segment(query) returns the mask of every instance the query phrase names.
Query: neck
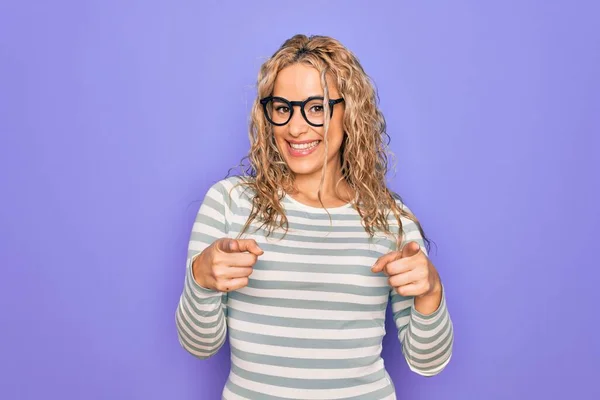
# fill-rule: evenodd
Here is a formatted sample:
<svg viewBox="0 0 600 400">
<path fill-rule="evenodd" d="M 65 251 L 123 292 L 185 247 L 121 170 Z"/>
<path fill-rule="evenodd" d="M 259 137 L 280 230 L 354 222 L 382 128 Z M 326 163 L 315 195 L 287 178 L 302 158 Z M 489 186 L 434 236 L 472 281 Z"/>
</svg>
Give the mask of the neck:
<svg viewBox="0 0 600 400">
<path fill-rule="evenodd" d="M 292 194 L 299 200 L 315 204 L 319 204 L 319 190 L 321 187 L 321 198 L 326 207 L 337 205 L 351 201 L 353 198 L 352 190 L 346 181 L 342 179 L 341 164 L 334 159 L 327 164 L 322 188 L 321 185 L 321 180 L 322 170 L 310 175 L 296 175 L 294 181 L 295 192 Z"/>
</svg>

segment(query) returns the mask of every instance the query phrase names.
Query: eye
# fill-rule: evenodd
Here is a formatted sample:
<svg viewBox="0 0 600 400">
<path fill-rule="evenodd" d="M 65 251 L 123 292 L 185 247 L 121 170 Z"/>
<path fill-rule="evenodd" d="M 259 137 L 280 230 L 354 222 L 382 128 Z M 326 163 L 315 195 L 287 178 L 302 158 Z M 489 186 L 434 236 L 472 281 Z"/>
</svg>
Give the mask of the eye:
<svg viewBox="0 0 600 400">
<path fill-rule="evenodd" d="M 276 106 L 275 108 L 276 112 L 281 114 L 290 112 L 289 111 L 289 107 L 285 106 Z"/>
<path fill-rule="evenodd" d="M 310 107 L 310 112 L 313 113 L 320 113 L 324 111 L 324 107 L 321 105 L 314 105 Z"/>
</svg>

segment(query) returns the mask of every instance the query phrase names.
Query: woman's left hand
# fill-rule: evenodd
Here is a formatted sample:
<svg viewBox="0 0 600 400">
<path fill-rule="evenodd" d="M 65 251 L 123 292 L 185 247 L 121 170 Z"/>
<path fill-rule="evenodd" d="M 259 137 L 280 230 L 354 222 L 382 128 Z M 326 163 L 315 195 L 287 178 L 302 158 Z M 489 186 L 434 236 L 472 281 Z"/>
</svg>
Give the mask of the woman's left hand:
<svg viewBox="0 0 600 400">
<path fill-rule="evenodd" d="M 415 308 L 420 312 L 427 314 L 434 312 L 440 304 L 442 288 L 440 277 L 436 269 L 427 256 L 421 249 L 417 242 L 409 242 L 399 251 L 393 251 L 379 258 L 371 269 L 375 273 L 383 271 L 388 277 L 389 284 L 399 294 L 403 296 L 413 296 L 415 299 Z"/>
</svg>

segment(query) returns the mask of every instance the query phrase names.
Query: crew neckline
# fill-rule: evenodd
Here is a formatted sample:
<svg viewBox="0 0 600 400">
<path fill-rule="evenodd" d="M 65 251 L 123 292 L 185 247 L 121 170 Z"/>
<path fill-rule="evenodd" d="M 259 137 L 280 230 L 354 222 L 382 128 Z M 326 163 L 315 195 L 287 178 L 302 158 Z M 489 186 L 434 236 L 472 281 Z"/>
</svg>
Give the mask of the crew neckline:
<svg viewBox="0 0 600 400">
<path fill-rule="evenodd" d="M 353 200 L 340 206 L 323 208 L 324 207 L 318 207 L 309 205 L 301 202 L 295 199 L 290 195 L 288 193 L 284 193 L 284 199 L 287 199 L 291 203 L 301 208 L 312 211 L 317 212 L 327 212 L 339 210 L 343 210 L 353 208 L 355 201 Z"/>
</svg>

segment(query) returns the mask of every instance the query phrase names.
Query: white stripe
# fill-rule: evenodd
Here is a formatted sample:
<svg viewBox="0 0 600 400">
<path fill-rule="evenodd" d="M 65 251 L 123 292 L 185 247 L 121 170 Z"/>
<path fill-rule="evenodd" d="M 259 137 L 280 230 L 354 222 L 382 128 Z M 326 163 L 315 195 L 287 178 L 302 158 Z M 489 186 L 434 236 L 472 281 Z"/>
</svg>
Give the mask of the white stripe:
<svg viewBox="0 0 600 400">
<path fill-rule="evenodd" d="M 346 359 L 351 359 L 369 357 L 380 354 L 382 349 L 382 345 L 347 349 L 334 349 L 304 348 L 290 347 L 251 343 L 230 337 L 230 346 L 244 352 L 261 355 L 282 357 L 283 354 L 285 357 L 303 359 L 325 359 L 329 360 Z"/>
<path fill-rule="evenodd" d="M 373 383 L 348 388 L 332 389 L 303 389 L 289 388 L 265 384 L 251 381 L 240 377 L 232 372 L 230 375 L 230 381 L 239 386 L 259 393 L 268 394 L 285 398 L 296 399 L 319 400 L 327 400 L 342 399 L 346 397 L 351 397 L 363 395 L 390 386 L 386 378 Z"/>
<path fill-rule="evenodd" d="M 346 256 L 332 255 L 328 256 L 318 255 L 300 255 L 274 251 L 265 251 L 265 253 L 258 258 L 269 261 L 286 262 L 297 262 L 315 265 L 365 265 L 365 271 L 369 271 L 370 267 L 375 264 L 378 258 L 374 256 L 370 257 L 360 256 Z"/>
<path fill-rule="evenodd" d="M 411 345 L 416 348 L 420 350 L 428 350 L 433 348 L 446 339 L 449 335 L 453 335 L 452 328 L 452 324 L 446 324 L 445 329 L 438 339 L 430 343 L 425 343 L 425 344 L 415 341 L 417 340 L 411 341 Z M 404 330 L 405 334 L 409 331 L 408 330 Z"/>
<path fill-rule="evenodd" d="M 183 320 L 187 321 L 194 329 L 197 333 L 215 335 L 218 333 L 221 328 L 219 325 L 209 328 L 203 328 L 196 325 L 188 313 L 186 304 L 180 308 Z M 206 339 L 198 337 L 188 330 L 186 325 L 182 325 L 184 329 L 194 336 L 194 338 L 198 340 L 205 341 Z M 204 323 L 204 319 L 199 319 Z"/>
<path fill-rule="evenodd" d="M 449 318 L 448 314 L 444 312 L 444 318 L 439 324 L 436 328 L 429 330 L 424 330 L 418 329 L 415 325 L 411 325 L 411 330 L 414 335 L 420 338 L 430 338 L 436 335 L 440 332 L 445 329 Z"/>
<path fill-rule="evenodd" d="M 210 351 L 206 352 L 198 351 L 187 344 L 181 336 L 179 340 L 180 345 L 188 352 L 193 355 L 200 358 L 207 358 L 214 354 Z M 199 347 L 203 346 L 199 346 L 195 345 L 195 346 Z"/>
<path fill-rule="evenodd" d="M 298 230 L 291 227 L 288 229 L 286 237 L 282 240 L 272 237 L 269 238 L 269 243 L 286 243 L 288 235 L 292 235 L 304 237 L 308 237 L 314 240 L 321 238 L 359 238 L 368 239 L 368 234 L 363 230 L 348 232 L 342 232 L 336 229 L 335 225 L 329 230 L 322 231 L 324 230 L 312 229 L 309 225 L 306 229 Z M 230 224 L 232 225 L 236 224 L 242 228 L 245 224 L 248 217 L 244 215 L 232 215 Z M 253 231 L 261 225 L 253 221 L 250 227 L 245 234 L 244 237 L 257 239 L 261 237 L 255 235 Z M 387 238 L 380 234 L 374 236 L 374 239 L 383 240 Z M 278 234 L 285 232 L 279 228 L 274 231 Z"/>
<path fill-rule="evenodd" d="M 223 326 L 219 326 L 220 330 L 215 332 L 214 339 L 207 338 L 203 338 L 198 336 L 193 332 L 189 330 L 182 320 L 178 312 L 177 316 L 177 320 L 179 323 L 180 329 L 187 333 L 191 338 L 202 343 L 208 343 L 209 339 L 211 342 L 215 341 L 219 343 L 223 340 L 226 333 L 226 329 L 223 329 Z M 213 347 L 211 346 L 202 345 L 194 343 L 190 344 L 201 349 L 212 351 Z M 197 332 L 202 333 L 198 328 Z M 196 326 L 190 323 L 190 324 L 196 328 Z"/>
<path fill-rule="evenodd" d="M 375 311 L 346 311 L 334 310 L 290 308 L 286 307 L 268 306 L 248 303 L 229 298 L 228 303 L 229 308 L 245 312 L 275 317 L 296 318 L 301 319 L 324 320 L 332 320 L 349 321 L 364 320 L 383 319 L 385 316 L 385 310 Z"/>
<path fill-rule="evenodd" d="M 352 294 L 333 292 L 324 292 L 297 290 L 269 289 L 260 289 L 245 287 L 238 290 L 238 292 L 252 296 L 264 298 L 271 298 L 297 300 L 309 300 L 358 304 L 373 305 L 381 305 L 386 303 L 388 299 L 388 295 L 372 296 L 367 296 Z"/>
<path fill-rule="evenodd" d="M 202 316 L 196 313 L 192 307 L 190 303 L 185 296 L 182 303 L 184 305 L 183 309 L 185 312 L 186 318 L 193 317 L 197 320 L 201 321 L 203 324 L 207 324 L 212 323 L 217 321 L 220 316 L 218 312 L 211 316 Z M 220 308 L 218 304 L 208 309 L 210 310 L 217 310 Z"/>
<path fill-rule="evenodd" d="M 322 237 L 316 237 L 313 241 L 307 242 L 283 239 L 285 240 L 280 240 L 269 238 L 267 239 L 258 235 L 249 235 L 248 237 L 255 239 L 259 245 L 262 243 L 285 246 L 293 248 L 314 249 L 321 249 L 337 251 L 350 250 L 357 250 L 372 251 L 386 254 L 390 251 L 387 246 L 379 244 L 361 243 L 331 243 L 323 242 Z"/>
<path fill-rule="evenodd" d="M 207 292 L 196 289 L 193 290 L 193 294 L 190 288 L 194 286 L 192 284 L 190 281 L 189 284 L 186 284 L 184 289 L 186 295 L 182 298 L 190 299 L 196 306 L 199 310 L 206 311 L 211 311 L 215 309 L 220 302 L 214 301 L 215 298 L 222 298 L 222 293 L 218 292 L 212 293 Z M 213 300 L 209 303 L 203 303 L 198 301 L 195 297 L 205 300 Z"/>
<path fill-rule="evenodd" d="M 255 268 L 250 276 L 253 279 L 264 281 L 302 282 L 325 284 L 329 283 L 334 284 L 343 284 L 354 285 L 362 287 L 384 287 L 388 286 L 387 280 L 387 276 L 368 276 L 345 274 L 319 273 L 311 272 L 276 271 L 270 270 L 256 270 Z"/>
<path fill-rule="evenodd" d="M 224 236 L 223 232 L 209 225 L 204 224 L 199 222 L 195 222 L 192 228 L 192 232 L 206 235 L 215 238 L 215 240 Z M 190 240 L 190 245 L 190 250 L 202 251 L 204 249 L 198 249 L 202 246 L 207 246 L 213 243 L 205 243 L 201 241 L 197 240 Z"/>
<path fill-rule="evenodd" d="M 229 328 L 241 331 L 251 333 L 269 336 L 303 339 L 334 339 L 338 340 L 349 339 L 369 339 L 384 336 L 385 330 L 383 326 L 370 328 L 354 329 L 327 329 L 295 328 L 271 326 L 243 321 L 229 318 Z"/>
<path fill-rule="evenodd" d="M 427 366 L 418 365 L 418 363 L 408 363 L 409 367 L 412 371 L 424 376 L 432 376 L 438 373 L 444 369 L 448 364 L 452 358 L 452 354 L 449 354 L 445 360 L 439 366 L 428 371 L 427 372 L 423 371 Z M 428 363 L 434 365 L 441 361 L 437 359 L 435 363 Z"/>
<path fill-rule="evenodd" d="M 423 360 L 432 358 L 437 357 L 447 351 L 450 346 L 452 346 L 452 342 L 450 339 L 444 346 L 440 348 L 435 351 L 424 354 L 414 353 L 407 349 L 407 350 L 410 355 L 411 359 L 413 359 L 417 365 L 420 365 L 424 367 L 431 366 L 438 364 L 440 360 L 438 359 L 432 362 L 427 364 L 423 364 L 422 361 Z"/>
<path fill-rule="evenodd" d="M 400 330 L 407 325 L 410 321 L 410 315 L 409 315 L 401 317 L 397 318 L 396 317 L 395 323 L 397 327 L 398 330 Z"/>
<path fill-rule="evenodd" d="M 416 313 L 412 313 L 413 319 L 417 322 L 424 325 L 434 324 L 443 317 L 446 313 L 446 308 L 445 299 L 443 296 L 437 311 L 437 313 L 434 317 L 428 316 L 423 317 Z"/>
<path fill-rule="evenodd" d="M 399 301 L 392 303 L 392 309 L 393 313 L 396 313 L 411 307 L 414 303 L 414 299 L 410 297 L 410 299 Z"/>
<path fill-rule="evenodd" d="M 278 377 L 317 380 L 340 379 L 350 379 L 364 377 L 377 372 L 383 369 L 383 360 L 381 359 L 371 365 L 357 368 L 337 369 L 324 369 L 296 368 L 255 363 L 246 361 L 232 355 L 231 362 L 240 368 L 246 371 Z"/>
<path fill-rule="evenodd" d="M 227 386 L 225 386 L 223 392 L 223 399 L 226 400 L 252 400 L 245 397 L 240 396 L 232 392 L 231 391 Z"/>
<path fill-rule="evenodd" d="M 344 214 L 334 213 L 336 214 L 332 214 L 332 220 L 326 219 L 316 219 L 309 217 L 304 217 L 292 215 L 288 215 L 288 221 L 291 223 L 298 224 L 309 225 L 317 227 L 330 227 L 334 229 L 341 227 L 355 227 L 360 226 L 360 221 L 358 215 L 356 219 L 357 220 L 335 219 L 335 216 Z"/>
</svg>

